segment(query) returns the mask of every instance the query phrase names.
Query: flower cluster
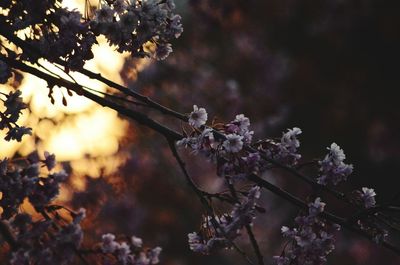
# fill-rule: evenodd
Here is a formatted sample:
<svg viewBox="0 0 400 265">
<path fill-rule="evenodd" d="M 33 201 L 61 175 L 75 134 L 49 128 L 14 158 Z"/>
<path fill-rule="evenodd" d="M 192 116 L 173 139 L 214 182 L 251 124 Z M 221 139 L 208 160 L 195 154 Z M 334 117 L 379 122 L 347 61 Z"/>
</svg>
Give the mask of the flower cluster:
<svg viewBox="0 0 400 265">
<path fill-rule="evenodd" d="M 151 0 L 135 1 L 114 0 L 112 1 L 106 1 L 96 13 L 95 19 L 90 23 L 91 29 L 97 34 L 101 34 L 105 35 L 111 45 L 116 46 L 119 52 L 130 52 L 133 56 L 137 56 L 141 57 L 151 55 L 158 60 L 162 60 L 166 58 L 172 50 L 170 42 L 173 38 L 178 38 L 183 31 L 181 23 L 181 17 L 172 12 L 175 6 L 172 0 Z M 151 53 L 144 50 L 144 46 L 148 42 L 155 44 L 155 51 Z"/>
<path fill-rule="evenodd" d="M 215 153 L 216 150 L 231 154 L 240 152 L 242 149 L 244 144 L 247 144 L 251 142 L 254 132 L 249 130 L 250 120 L 242 114 L 236 115 L 235 119 L 222 127 L 220 131 L 221 135 L 214 136 L 214 133 L 212 129 L 204 127 L 202 133 L 185 138 L 177 142 L 178 146 L 183 146 L 190 147 L 197 151 L 201 151 L 204 153 Z M 190 125 L 197 129 L 206 124 L 208 115 L 204 108 L 198 108 L 197 105 L 193 105 L 193 110 L 189 115 L 189 125 Z"/>
<path fill-rule="evenodd" d="M 12 91 L 8 94 L 0 93 L 0 96 L 4 96 L 6 99 L 0 99 L 2 101 L 6 111 L 0 111 L 0 130 L 6 129 L 7 127 L 8 131 L 5 137 L 6 141 L 14 140 L 21 141 L 23 135 L 27 134 L 31 135 L 31 129 L 26 127 L 16 125 L 21 114 L 23 109 L 27 108 L 27 105 L 23 102 L 20 90 Z"/>
<path fill-rule="evenodd" d="M 331 184 L 336 185 L 340 182 L 346 180 L 348 176 L 352 173 L 354 167 L 350 164 L 346 164 L 343 162 L 346 157 L 343 151 L 336 143 L 332 143 L 330 147 L 326 148 L 330 151 L 323 160 L 319 161 L 320 169 L 320 175 L 317 179 L 318 183 L 324 185 Z"/>
<path fill-rule="evenodd" d="M 83 21 L 80 13 L 75 10 L 70 11 L 70 10 L 62 8 L 57 8 L 51 17 L 53 24 L 57 26 L 58 30 L 57 32 L 46 30 L 42 30 L 43 37 L 32 43 L 40 49 L 41 53 L 45 55 L 47 59 L 55 63 L 59 58 L 63 58 L 67 63 L 67 69 L 78 70 L 83 67 L 85 61 L 93 59 L 92 46 L 97 43 L 95 36 L 89 29 L 89 24 Z"/>
<path fill-rule="evenodd" d="M 47 154 L 46 160 L 40 161 L 36 155 L 31 155 L 29 159 L 26 159 L 23 166 L 13 163 L 6 159 L 0 161 L 0 191 L 2 194 L 0 201 L 0 206 L 2 207 L 3 211 L 0 219 L 7 220 L 18 213 L 18 209 L 25 199 L 28 199 L 37 211 L 41 211 L 58 195 L 60 183 L 66 180 L 67 174 L 62 170 L 58 172 L 52 173 L 45 176 L 41 176 L 40 171 L 41 164 L 46 165 L 50 171 L 54 166 L 54 155 Z"/>
<path fill-rule="evenodd" d="M 261 154 L 264 154 L 267 158 L 275 160 L 289 166 L 296 165 L 301 156 L 297 151 L 300 145 L 300 143 L 297 137 L 303 132 L 296 127 L 282 134 L 280 141 L 269 140 L 259 141 L 256 143 L 252 143 L 254 132 L 249 129 L 251 120 L 242 114 L 236 115 L 234 120 L 226 124 L 218 124 L 212 128 L 205 126 L 207 121 L 208 115 L 204 108 L 199 108 L 194 104 L 193 110 L 189 115 L 188 120 L 193 129 L 191 134 L 176 143 L 180 146 L 190 147 L 196 153 L 201 153 L 205 155 L 217 164 L 217 172 L 219 176 L 228 176 L 235 179 L 244 179 L 248 174 L 258 173 L 268 167 L 267 161 L 260 161 Z M 249 146 L 254 147 L 250 152 L 245 146 Z"/>
<path fill-rule="evenodd" d="M 287 132 L 283 133 L 281 138 L 279 142 L 274 142 L 276 141 L 270 140 L 265 142 L 263 148 L 267 156 L 268 157 L 275 160 L 288 165 L 296 165 L 301 157 L 301 155 L 297 153 L 297 150 L 300 146 L 300 142 L 296 137 L 302 133 L 300 128 L 295 127 L 292 129 L 288 129 Z"/>
<path fill-rule="evenodd" d="M 256 186 L 249 191 L 247 196 L 241 202 L 236 204 L 230 214 L 225 214 L 219 217 L 214 217 L 214 223 L 212 217 L 209 216 L 205 218 L 201 226 L 200 232 L 193 232 L 188 234 L 188 240 L 189 246 L 192 251 L 204 254 L 208 254 L 214 250 L 230 247 L 232 244 L 231 242 L 240 235 L 240 231 L 245 225 L 250 225 L 255 217 L 255 208 L 257 199 L 260 197 L 260 188 Z"/>
<path fill-rule="evenodd" d="M 277 265 L 286 265 L 293 264 L 304 265 L 302 264 L 316 265 L 325 264 L 327 255 L 334 249 L 334 243 L 335 241 L 333 235 L 334 231 L 339 230 L 339 226 L 335 224 L 332 225 L 327 223 L 317 216 L 324 211 L 325 203 L 321 202 L 321 198 L 316 198 L 315 201 L 308 204 L 308 214 L 296 217 L 295 221 L 298 227 L 290 229 L 284 225 L 281 230 L 283 235 L 291 240 L 291 248 L 287 250 L 280 256 L 274 256 Z"/>
<path fill-rule="evenodd" d="M 388 230 L 379 223 L 377 222 L 376 218 L 376 213 L 371 213 L 373 214 L 368 214 L 364 215 L 362 214 L 358 216 L 357 224 L 359 228 L 365 232 L 371 237 L 374 242 L 378 244 L 386 240 L 388 236 Z M 360 205 L 366 209 L 373 208 L 376 204 L 375 196 L 377 195 L 374 189 L 364 187 L 360 190 L 362 191 L 358 190 L 354 191 L 355 199 L 356 204 Z"/>
<path fill-rule="evenodd" d="M 33 153 L 24 160 L 13 161 L 8 159 L 0 160 L 0 192 L 1 196 L 0 205 L 3 211 L 0 217 L 1 224 L 15 236 L 15 245 L 12 250 L 9 261 L 10 265 L 33 264 L 72 264 L 77 255 L 81 255 L 80 250 L 84 235 L 80 225 L 81 221 L 86 217 L 86 212 L 83 208 L 75 212 L 63 206 L 50 204 L 59 193 L 60 183 L 64 181 L 67 176 L 64 171 L 56 173 L 49 173 L 45 176 L 41 176 L 41 167 L 46 167 L 49 172 L 55 167 L 55 155 L 45 152 L 44 159 L 39 159 L 38 153 Z M 100 253 L 92 252 L 104 255 L 103 259 L 108 261 L 103 264 L 134 265 L 147 265 L 159 263 L 160 247 L 150 249 L 142 247 L 142 239 L 133 236 L 129 243 L 123 242 L 119 243 L 115 241 L 115 235 L 105 234 L 102 238 Z M 28 200 L 36 212 L 35 218 L 31 213 L 22 212 L 20 206 Z M 68 214 L 60 213 L 61 209 Z M 37 215 L 43 217 L 38 219 Z"/>
<path fill-rule="evenodd" d="M 367 235 L 371 237 L 374 242 L 378 244 L 381 243 L 387 239 L 389 233 L 388 232 L 387 227 L 382 226 L 375 218 L 377 214 L 373 211 L 371 215 L 366 211 L 361 211 L 361 214 L 357 215 L 357 224 L 360 229 L 367 233 Z M 375 191 L 371 188 L 364 187 L 360 190 L 356 190 L 353 192 L 355 204 L 359 205 L 367 209 L 374 207 L 376 204 L 375 196 L 377 195 Z M 363 214 L 364 212 L 367 213 L 366 215 Z"/>
<path fill-rule="evenodd" d="M 38 24 L 45 23 L 48 18 L 49 10 L 53 10 L 61 6 L 61 0 L 44 0 L 39 2 L 30 0 L 4 0 L 6 1 L 1 1 L 0 6 L 5 12 L 2 14 L 8 14 L 7 19 L 9 21 L 11 28 L 14 32 L 25 29 L 29 27 L 33 27 Z"/>
<path fill-rule="evenodd" d="M 297 154 L 297 148 L 299 148 L 300 144 L 299 140 L 296 137 L 302 133 L 301 129 L 300 129 L 296 127 L 292 129 L 288 129 L 288 131 L 282 135 L 281 141 L 278 145 L 279 150 L 279 156 L 286 159 L 290 158 L 296 161 L 301 158 L 301 154 Z"/>
<path fill-rule="evenodd" d="M 113 262 L 114 259 L 107 259 L 108 264 L 135 265 L 142 265 L 159 264 L 159 256 L 162 250 L 159 246 L 151 249 L 147 249 L 143 248 L 142 239 L 134 236 L 131 237 L 130 242 L 118 242 L 114 240 L 116 239 L 115 235 L 109 233 L 102 236 L 101 249 L 104 254 L 112 254 L 114 257 L 116 262 Z"/>
<path fill-rule="evenodd" d="M 90 31 L 88 23 L 82 19 L 82 15 L 77 10 L 70 10 L 61 7 L 62 1 L 56 0 L 46 0 L 39 3 L 33 2 L 29 0 L 21 1 L 5 1 L 3 8 L 7 16 L 0 15 L 0 19 L 2 30 L 7 31 L 9 35 L 22 30 L 31 33 L 25 35 L 25 41 L 29 48 L 24 47 L 21 59 L 27 60 L 31 62 L 37 62 L 38 59 L 43 56 L 49 61 L 58 63 L 60 59 L 64 59 L 66 71 L 70 69 L 75 70 L 82 68 L 85 62 L 93 58 L 92 47 L 96 42 L 95 35 Z"/>
<path fill-rule="evenodd" d="M 253 132 L 249 130 L 250 120 L 242 114 L 236 116 L 234 120 L 226 124 L 216 124 L 211 128 L 206 125 L 208 116 L 206 110 L 195 105 L 188 117 L 189 124 L 192 128 L 192 132 L 176 144 L 191 148 L 196 153 L 201 153 L 217 164 L 217 174 L 226 178 L 227 183 L 233 184 L 235 180 L 244 179 L 253 174 L 258 174 L 272 166 L 281 164 L 290 167 L 295 166 L 301 158 L 298 149 L 301 145 L 298 136 L 303 132 L 298 128 L 288 129 L 279 140 L 269 139 L 252 142 Z M 327 255 L 334 249 L 334 243 L 333 232 L 339 229 L 338 225 L 328 223 L 318 215 L 324 211 L 325 204 L 317 197 L 314 202 L 308 204 L 308 214 L 295 218 L 296 228 L 282 227 L 282 233 L 291 240 L 292 246 L 284 255 L 275 257 L 277 263 L 281 265 L 288 264 L 325 264 Z M 248 199 L 249 207 L 245 207 L 246 203 L 236 205 L 232 213 L 213 218 L 208 217 L 203 221 L 201 232 L 193 232 L 188 235 L 191 250 L 205 254 L 209 254 L 213 250 L 230 247 L 232 240 L 236 238 L 241 227 L 245 224 L 249 224 L 254 213 L 254 200 Z M 337 144 L 333 143 L 328 149 L 329 153 L 318 163 L 320 173 L 317 179 L 317 183 L 323 185 L 331 184 L 335 185 L 344 180 L 352 173 L 353 166 L 344 163 L 345 155 L 343 151 Z M 369 234 L 377 241 L 384 240 L 387 233 L 372 220 L 367 219 L 358 220 L 358 226 Z M 355 206 L 361 206 L 368 209 L 376 205 L 374 189 L 362 188 L 362 191 L 356 192 Z"/>
<path fill-rule="evenodd" d="M 201 153 L 205 155 L 211 160 L 217 163 L 218 170 L 218 175 L 223 176 L 227 176 L 235 178 L 241 178 L 255 171 L 259 171 L 259 163 L 260 157 L 258 153 L 250 153 L 243 150 L 244 146 L 251 143 L 254 132 L 249 130 L 250 124 L 250 120 L 242 114 L 236 116 L 234 120 L 224 125 L 220 125 L 214 129 L 205 126 L 208 116 L 207 112 L 204 108 L 200 108 L 194 105 L 193 110 L 189 115 L 189 123 L 194 129 L 192 133 L 187 137 L 177 142 L 177 145 L 191 148 L 196 153 Z"/>
<path fill-rule="evenodd" d="M 13 217 L 10 222 L 12 231 L 17 235 L 16 241 L 21 243 L 21 247 L 11 253 L 10 265 L 31 264 L 67 264 L 74 260 L 76 250 L 80 245 L 83 238 L 83 234 L 80 223 L 85 216 L 85 212 L 82 208 L 78 213 L 71 212 L 70 215 L 73 221 L 63 226 L 50 219 L 33 221 L 30 215 L 23 213 L 18 214 Z M 52 212 L 51 208 L 47 208 L 48 212 Z"/>
<path fill-rule="evenodd" d="M 16 247 L 12 249 L 10 260 L 10 265 L 31 264 L 67 264 L 74 259 L 76 250 L 81 244 L 83 237 L 83 233 L 79 224 L 85 216 L 85 209 L 80 209 L 77 213 L 68 209 L 69 219 L 65 215 L 61 215 L 57 212 L 61 207 L 50 204 L 59 193 L 60 183 L 66 180 L 67 175 L 63 170 L 55 173 L 49 173 L 55 167 L 55 155 L 45 152 L 44 159 L 40 160 L 37 153 L 32 153 L 27 159 L 21 160 L 12 160 L 4 159 L 0 161 L 0 192 L 2 195 L 0 201 L 0 206 L 3 210 L 0 217 L 0 221 L 5 222 L 9 228 L 10 232 L 15 236 Z M 21 207 L 23 203 L 28 201 L 33 207 L 36 212 L 41 218 L 21 211 Z M 40 167 L 46 167 L 49 172 L 46 174 L 41 173 Z M 58 221 L 62 218 L 62 222 Z"/>
<path fill-rule="evenodd" d="M 76 10 L 69 10 L 60 6 L 62 1 L 52 0 L 41 1 L 39 5 L 29 0 L 21 1 L 5 1 L 1 6 L 8 16 L 0 15 L 0 25 L 3 30 L 11 34 L 20 30 L 28 30 L 32 33 L 26 36 L 26 43 L 35 49 L 23 50 L 21 58 L 35 63 L 42 56 L 51 62 L 60 63 L 60 58 L 65 62 L 64 66 L 66 70 L 80 70 L 84 65 L 86 61 L 93 58 L 92 46 L 97 43 L 96 36 L 105 35 L 110 45 L 115 46 L 119 52 L 128 52 L 134 57 L 151 56 L 159 60 L 165 59 L 172 50 L 171 40 L 180 36 L 183 31 L 180 16 L 173 13 L 176 4 L 171 0 L 145 0 L 141 1 L 131 0 L 121 0 L 99 1 L 100 5 L 94 17 L 87 17 L 83 18 L 81 13 Z M 4 83 L 9 77 L 10 73 L 4 63 L 0 63 L 1 74 L 0 82 Z M 144 49 L 150 43 L 154 44 L 148 51 Z"/>
</svg>

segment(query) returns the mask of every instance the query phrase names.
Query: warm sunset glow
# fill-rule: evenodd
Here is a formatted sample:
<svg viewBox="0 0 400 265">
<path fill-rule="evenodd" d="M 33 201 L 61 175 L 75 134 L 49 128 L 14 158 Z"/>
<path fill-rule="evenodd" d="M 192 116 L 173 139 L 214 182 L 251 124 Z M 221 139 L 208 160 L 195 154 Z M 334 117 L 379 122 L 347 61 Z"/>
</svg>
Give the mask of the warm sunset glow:
<svg viewBox="0 0 400 265">
<path fill-rule="evenodd" d="M 125 127 L 123 122 L 119 121 L 116 113 L 112 110 L 99 108 L 95 108 L 88 113 L 84 113 L 69 122 L 66 122 L 53 131 L 49 133 L 45 143 L 45 149 L 51 150 L 55 150 L 58 159 L 63 160 L 72 160 L 85 154 L 98 156 L 100 154 L 105 156 L 114 154 L 118 149 L 118 140 L 123 136 Z"/>
</svg>

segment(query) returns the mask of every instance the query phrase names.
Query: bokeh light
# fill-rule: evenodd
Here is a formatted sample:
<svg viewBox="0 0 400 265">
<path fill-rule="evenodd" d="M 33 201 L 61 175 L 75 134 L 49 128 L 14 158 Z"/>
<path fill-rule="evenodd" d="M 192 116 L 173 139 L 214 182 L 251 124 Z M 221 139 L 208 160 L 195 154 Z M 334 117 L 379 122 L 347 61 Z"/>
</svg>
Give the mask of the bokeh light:
<svg viewBox="0 0 400 265">
<path fill-rule="evenodd" d="M 115 111 L 100 106 L 88 99 L 78 95 L 69 96 L 64 88 L 54 87 L 52 95 L 55 101 L 52 105 L 48 96 L 49 90 L 45 81 L 29 74 L 23 74 L 22 82 L 19 88 L 25 101 L 29 104 L 30 113 L 25 111 L 18 124 L 25 125 L 33 128 L 33 137 L 25 136 L 21 142 L 6 142 L 2 133 L 0 157 L 12 157 L 17 153 L 23 156 L 37 150 L 41 153 L 47 151 L 56 155 L 58 161 L 70 161 L 74 175 L 89 175 L 95 178 L 101 174 L 110 174 L 116 171 L 125 160 L 124 155 L 115 155 L 119 149 L 119 142 L 124 136 L 128 125 L 126 121 L 122 120 Z M 105 38 L 98 38 L 99 45 L 94 45 L 93 52 L 96 58 L 86 63 L 85 67 L 94 72 L 100 72 L 103 76 L 119 83 L 123 83 L 120 76 L 127 54 L 121 54 L 107 44 Z M 80 74 L 71 72 L 70 75 L 79 83 L 87 87 L 102 92 L 107 91 L 107 86 L 100 82 L 88 78 Z M 83 13 L 85 0 L 63 0 L 63 5 L 70 9 L 77 9 Z M 71 80 L 64 72 L 52 64 L 43 60 L 39 62 L 46 70 Z M 2 91 L 7 92 L 13 88 L 7 86 L 2 86 Z M 62 100 L 64 96 L 67 101 L 67 106 L 63 105 Z M 36 142 L 35 138 L 41 140 Z"/>
</svg>

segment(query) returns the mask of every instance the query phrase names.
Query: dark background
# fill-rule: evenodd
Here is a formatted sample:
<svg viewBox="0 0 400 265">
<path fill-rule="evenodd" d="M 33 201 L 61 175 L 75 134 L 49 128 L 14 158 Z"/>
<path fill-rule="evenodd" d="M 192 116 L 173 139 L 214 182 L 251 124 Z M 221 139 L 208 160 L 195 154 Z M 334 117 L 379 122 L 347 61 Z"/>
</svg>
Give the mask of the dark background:
<svg viewBox="0 0 400 265">
<path fill-rule="evenodd" d="M 236 114 L 243 113 L 251 119 L 256 139 L 281 136 L 282 131 L 297 126 L 303 130 L 301 152 L 305 160 L 322 157 L 331 143 L 336 141 L 345 151 L 348 163 L 354 164 L 355 170 L 346 184 L 339 186 L 342 190 L 349 191 L 362 187 L 372 187 L 376 190 L 378 202 L 400 203 L 392 198 L 400 191 L 398 184 L 400 168 L 399 80 L 400 38 L 399 34 L 400 18 L 398 1 L 366 0 L 326 0 L 316 1 L 298 0 L 248 1 L 230 0 L 177 1 L 178 12 L 183 16 L 184 34 L 173 44 L 174 51 L 166 61 L 155 63 L 138 74 L 138 80 L 129 84 L 144 93 L 181 112 L 190 112 L 193 104 L 205 107 L 210 116 L 226 122 L 233 119 Z M 221 251 L 205 258 L 189 251 L 187 244 L 187 233 L 197 230 L 203 213 L 199 202 L 187 186 L 164 141 L 149 131 L 132 127 L 137 135 L 135 142 L 127 147 L 132 153 L 132 157 L 117 176 L 89 181 L 88 191 L 76 195 L 75 207 L 101 202 L 101 207 L 90 212 L 100 227 L 119 233 L 135 234 L 143 237 L 145 241 L 163 246 L 162 264 L 245 264 L 244 260 L 233 251 Z M 268 212 L 258 218 L 254 229 L 269 265 L 272 256 L 280 254 L 284 242 L 279 233 L 280 226 L 290 224 L 297 211 L 282 200 L 264 192 L 261 200 Z M 338 233 L 337 249 L 328 258 L 328 264 L 400 264 L 400 259 L 390 252 L 353 234 Z M 209 190 L 219 188 L 213 166 L 200 157 L 196 157 L 188 152 L 186 156 L 191 174 L 200 185 Z M 274 172 L 263 176 L 298 194 L 307 195 L 309 188 L 287 176 Z M 127 61 L 123 76 L 136 66 L 137 60 Z M 327 197 L 330 209 L 340 208 L 334 199 Z M 251 253 L 245 235 L 242 246 Z M 111 180 L 112 188 L 108 184 Z"/>
</svg>

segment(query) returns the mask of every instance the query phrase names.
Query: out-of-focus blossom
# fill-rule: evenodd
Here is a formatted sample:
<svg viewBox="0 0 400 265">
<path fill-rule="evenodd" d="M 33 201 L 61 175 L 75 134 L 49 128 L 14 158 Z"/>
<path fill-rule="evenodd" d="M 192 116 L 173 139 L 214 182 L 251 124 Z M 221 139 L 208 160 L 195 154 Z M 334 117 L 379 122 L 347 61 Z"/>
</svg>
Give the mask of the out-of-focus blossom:
<svg viewBox="0 0 400 265">
<path fill-rule="evenodd" d="M 106 254 L 112 254 L 116 257 L 118 262 L 108 261 L 112 264 L 143 265 L 158 264 L 160 261 L 159 257 L 163 248 L 157 247 L 150 249 L 142 247 L 142 239 L 135 236 L 131 236 L 131 242 L 122 242 L 120 243 L 115 241 L 116 238 L 115 235 L 109 233 L 102 236 L 101 250 Z"/>
</svg>

